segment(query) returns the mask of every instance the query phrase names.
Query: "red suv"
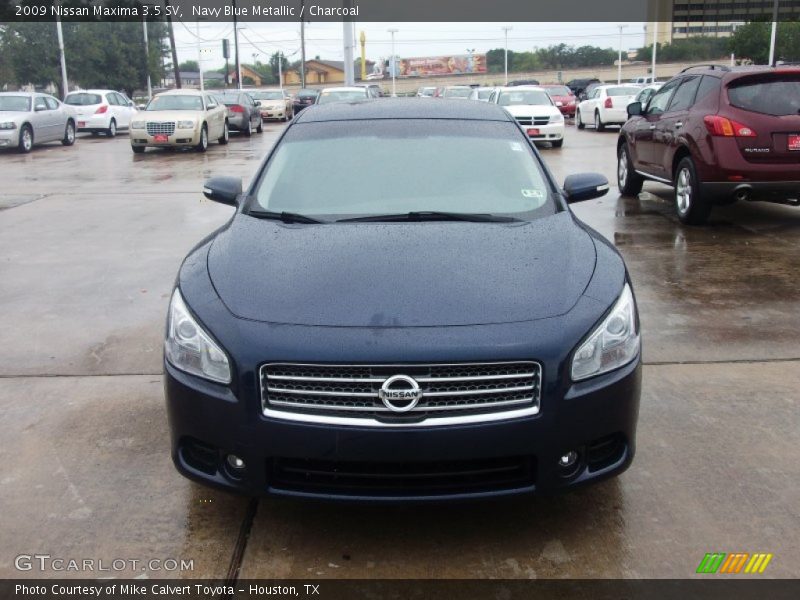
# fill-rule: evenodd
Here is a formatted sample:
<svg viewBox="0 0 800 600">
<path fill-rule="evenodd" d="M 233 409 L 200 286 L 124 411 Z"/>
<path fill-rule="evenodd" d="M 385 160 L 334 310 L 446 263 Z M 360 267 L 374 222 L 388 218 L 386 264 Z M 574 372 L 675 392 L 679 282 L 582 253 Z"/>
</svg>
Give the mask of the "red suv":
<svg viewBox="0 0 800 600">
<path fill-rule="evenodd" d="M 762 200 L 800 206 L 800 69 L 761 67 L 730 68 L 710 65 L 687 68 L 657 91 L 645 106 L 637 101 L 628 106 L 629 119 L 621 130 L 617 147 L 619 188 L 622 194 L 632 196 L 639 193 L 646 179 L 674 185 L 676 210 L 681 221 L 688 224 L 701 224 L 707 219 L 713 204 L 729 204 L 738 200 Z"/>
</svg>

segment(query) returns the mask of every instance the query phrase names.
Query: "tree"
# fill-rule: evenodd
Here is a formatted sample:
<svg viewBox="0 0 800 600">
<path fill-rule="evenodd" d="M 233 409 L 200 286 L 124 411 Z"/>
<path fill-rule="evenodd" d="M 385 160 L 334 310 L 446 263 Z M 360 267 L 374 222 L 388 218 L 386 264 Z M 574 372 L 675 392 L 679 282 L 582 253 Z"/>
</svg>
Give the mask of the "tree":
<svg viewBox="0 0 800 600">
<path fill-rule="evenodd" d="M 665 62 L 685 62 L 709 60 L 719 60 L 725 58 L 730 52 L 730 39 L 724 38 L 699 36 L 685 39 L 677 39 L 668 44 L 657 44 L 657 60 Z M 637 54 L 637 59 L 649 63 L 652 59 L 652 44 L 639 50 Z"/>
<path fill-rule="evenodd" d="M 0 53 L 5 57 L 12 80 L 18 85 L 32 84 L 38 87 L 43 87 L 55 82 L 61 92 L 61 75 L 55 22 L 4 23 L 0 43 Z M 66 22 L 63 26 L 66 33 L 75 25 Z"/>
<path fill-rule="evenodd" d="M 739 59 L 748 59 L 757 64 L 767 64 L 769 57 L 769 48 L 771 33 L 771 24 L 764 22 L 753 22 L 737 28 L 730 40 L 730 50 Z M 779 22 L 777 26 L 775 56 L 777 60 L 792 62 L 800 61 L 800 22 Z"/>
<path fill-rule="evenodd" d="M 289 66 L 289 61 L 280 53 L 276 52 L 271 55 L 269 60 L 270 70 L 271 73 L 277 82 L 279 72 L 278 67 L 280 59 L 280 65 L 283 72 L 287 70 Z"/>
<path fill-rule="evenodd" d="M 180 62 L 179 66 L 179 70 L 183 72 L 199 72 L 199 65 L 197 61 L 191 60 Z"/>
</svg>

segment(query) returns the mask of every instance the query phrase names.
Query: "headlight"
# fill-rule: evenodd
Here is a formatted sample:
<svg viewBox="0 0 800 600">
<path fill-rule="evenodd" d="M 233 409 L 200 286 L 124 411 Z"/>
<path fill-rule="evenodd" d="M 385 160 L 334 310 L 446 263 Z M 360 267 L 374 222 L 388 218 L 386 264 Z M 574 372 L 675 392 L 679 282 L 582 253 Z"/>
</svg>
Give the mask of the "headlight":
<svg viewBox="0 0 800 600">
<path fill-rule="evenodd" d="M 185 120 L 181 121 L 178 121 L 176 125 L 178 129 L 193 129 L 195 126 L 195 121 L 191 120 Z"/>
<path fill-rule="evenodd" d="M 559 111 L 559 114 L 555 115 L 552 116 L 550 120 L 553 123 L 557 123 L 565 121 L 563 116 Z"/>
<path fill-rule="evenodd" d="M 609 314 L 581 345 L 574 354 L 571 369 L 571 377 L 575 382 L 616 369 L 625 365 L 635 358 L 640 348 L 640 336 L 637 328 L 635 303 L 629 286 L 627 282 L 622 293 Z"/>
<path fill-rule="evenodd" d="M 172 296 L 169 310 L 165 348 L 165 354 L 168 361 L 177 368 L 186 372 L 220 383 L 229 383 L 231 379 L 231 373 L 227 356 L 222 350 L 200 326 L 194 319 L 187 308 L 177 287 Z"/>
<path fill-rule="evenodd" d="M 1 123 L 0 124 L 0 130 L 12 130 L 17 128 L 17 126 L 15 122 L 3 122 Z"/>
<path fill-rule="evenodd" d="M 132 121 L 130 125 L 131 129 L 144 129 L 145 127 L 145 121 Z"/>
</svg>

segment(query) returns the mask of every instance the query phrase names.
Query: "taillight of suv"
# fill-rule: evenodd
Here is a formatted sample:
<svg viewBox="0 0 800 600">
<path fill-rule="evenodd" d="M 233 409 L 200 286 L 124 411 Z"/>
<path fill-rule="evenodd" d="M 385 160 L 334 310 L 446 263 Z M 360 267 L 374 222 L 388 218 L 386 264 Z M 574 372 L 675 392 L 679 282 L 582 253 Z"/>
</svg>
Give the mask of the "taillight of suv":
<svg viewBox="0 0 800 600">
<path fill-rule="evenodd" d="M 717 115 L 708 115 L 704 117 L 704 124 L 711 135 L 725 137 L 757 137 L 757 133 L 749 127 L 736 121 Z"/>
</svg>

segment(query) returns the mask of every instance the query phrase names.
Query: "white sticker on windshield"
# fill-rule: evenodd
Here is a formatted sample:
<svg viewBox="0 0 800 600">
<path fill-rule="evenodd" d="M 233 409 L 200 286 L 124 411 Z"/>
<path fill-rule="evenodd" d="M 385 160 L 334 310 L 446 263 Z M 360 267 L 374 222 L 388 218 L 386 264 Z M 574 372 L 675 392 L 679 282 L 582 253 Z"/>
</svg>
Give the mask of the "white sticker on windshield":
<svg viewBox="0 0 800 600">
<path fill-rule="evenodd" d="M 544 194 L 542 191 L 535 189 L 526 189 L 524 187 L 521 191 L 523 196 L 527 198 L 544 198 Z"/>
<path fill-rule="evenodd" d="M 523 152 L 524 150 L 521 144 L 517 142 L 510 142 L 510 146 L 513 152 L 514 151 L 519 152 Z"/>
</svg>

